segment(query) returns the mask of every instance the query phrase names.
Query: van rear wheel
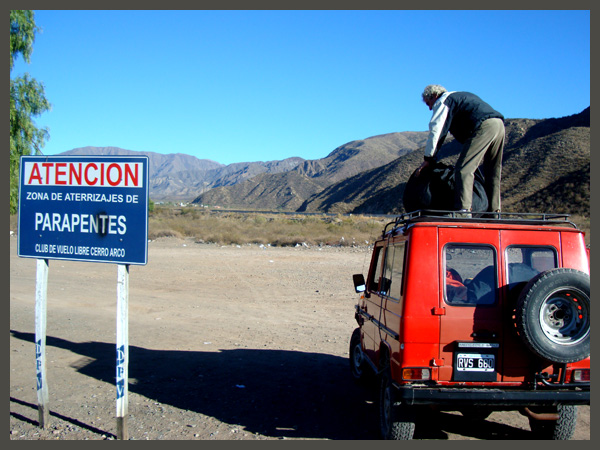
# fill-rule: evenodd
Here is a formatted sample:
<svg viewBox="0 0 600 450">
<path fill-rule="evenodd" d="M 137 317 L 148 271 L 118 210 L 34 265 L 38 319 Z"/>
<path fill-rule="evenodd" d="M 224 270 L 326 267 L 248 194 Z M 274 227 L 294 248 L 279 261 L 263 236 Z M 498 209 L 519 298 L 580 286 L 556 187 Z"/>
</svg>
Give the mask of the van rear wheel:
<svg viewBox="0 0 600 450">
<path fill-rule="evenodd" d="M 414 437 L 415 423 L 415 416 L 414 409 L 405 405 L 396 402 L 394 389 L 392 386 L 391 372 L 388 366 L 381 375 L 380 380 L 379 410 L 380 414 L 380 429 L 383 439 L 390 440 L 410 440 Z"/>
<path fill-rule="evenodd" d="M 574 405 L 559 405 L 553 410 L 558 413 L 558 420 L 537 420 L 531 417 L 529 419 L 531 431 L 535 434 L 537 439 L 556 440 L 567 440 L 571 439 L 575 431 L 577 416 L 577 407 Z"/>
</svg>

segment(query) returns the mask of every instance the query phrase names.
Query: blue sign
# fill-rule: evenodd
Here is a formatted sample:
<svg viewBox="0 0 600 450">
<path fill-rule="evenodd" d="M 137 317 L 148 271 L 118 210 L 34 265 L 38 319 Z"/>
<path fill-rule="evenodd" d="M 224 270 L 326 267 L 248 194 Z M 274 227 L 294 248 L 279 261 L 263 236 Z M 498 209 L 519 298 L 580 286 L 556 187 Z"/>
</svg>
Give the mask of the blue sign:
<svg viewBox="0 0 600 450">
<path fill-rule="evenodd" d="M 21 161 L 18 224 L 18 256 L 24 257 L 142 265 L 147 263 L 148 221 L 148 176 L 149 170 L 148 157 L 78 156 L 22 156 Z"/>
</svg>

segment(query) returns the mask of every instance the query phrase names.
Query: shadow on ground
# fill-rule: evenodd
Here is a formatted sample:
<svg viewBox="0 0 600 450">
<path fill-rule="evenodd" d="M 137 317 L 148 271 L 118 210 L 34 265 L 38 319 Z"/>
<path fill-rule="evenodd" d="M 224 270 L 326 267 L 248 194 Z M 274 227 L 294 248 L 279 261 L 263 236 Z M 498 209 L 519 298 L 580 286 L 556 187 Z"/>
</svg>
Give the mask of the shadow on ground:
<svg viewBox="0 0 600 450">
<path fill-rule="evenodd" d="M 215 352 L 155 350 L 129 346 L 129 391 L 161 403 L 211 416 L 225 423 L 239 425 L 249 432 L 274 437 L 334 439 L 378 439 L 378 415 L 375 389 L 359 386 L 350 378 L 347 359 L 337 356 L 288 350 L 246 349 L 223 350 Z M 482 439 L 529 439 L 530 432 L 489 421 L 473 421 L 459 415 L 438 413 L 424 415 L 417 424 L 415 439 L 447 439 L 449 433 Z M 77 343 L 48 335 L 46 345 L 68 350 L 83 357 L 84 363 L 74 368 L 82 374 L 110 384 L 115 383 L 116 349 L 114 343 L 96 342 Z M 11 337 L 34 343 L 34 334 L 11 330 Z M 22 402 L 14 397 L 11 401 Z"/>
</svg>

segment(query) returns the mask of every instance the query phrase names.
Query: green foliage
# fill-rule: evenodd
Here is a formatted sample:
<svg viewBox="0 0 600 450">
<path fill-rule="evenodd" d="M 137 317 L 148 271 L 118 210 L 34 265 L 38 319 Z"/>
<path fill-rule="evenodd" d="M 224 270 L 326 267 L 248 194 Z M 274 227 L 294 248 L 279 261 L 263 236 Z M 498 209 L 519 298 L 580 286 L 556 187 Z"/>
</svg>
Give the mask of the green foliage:
<svg viewBox="0 0 600 450">
<path fill-rule="evenodd" d="M 24 155 L 39 154 L 49 135 L 47 129 L 36 128 L 33 118 L 38 116 L 45 112 L 50 110 L 51 105 L 45 97 L 44 86 L 27 74 L 10 79 L 10 214 L 15 213 L 18 205 L 18 186 L 20 157 Z M 20 54 L 29 64 L 36 32 L 40 29 L 35 25 L 33 12 L 26 10 L 10 10 L 10 68 L 11 75 L 15 60 Z"/>
<path fill-rule="evenodd" d="M 33 50 L 32 46 L 35 39 L 35 34 L 39 29 L 35 24 L 33 11 L 29 10 L 10 10 L 10 69 L 12 72 L 15 57 L 21 54 L 26 62 L 30 63 L 30 56 Z"/>
</svg>

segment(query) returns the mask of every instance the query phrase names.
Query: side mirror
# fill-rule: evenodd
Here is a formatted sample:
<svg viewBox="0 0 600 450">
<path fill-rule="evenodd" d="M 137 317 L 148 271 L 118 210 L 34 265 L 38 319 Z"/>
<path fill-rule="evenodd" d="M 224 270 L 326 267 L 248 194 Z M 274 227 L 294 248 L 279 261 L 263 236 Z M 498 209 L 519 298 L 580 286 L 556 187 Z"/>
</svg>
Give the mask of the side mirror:
<svg viewBox="0 0 600 450">
<path fill-rule="evenodd" d="M 354 274 L 353 277 L 354 286 L 355 290 L 356 293 L 360 293 L 365 292 L 366 288 L 366 285 L 364 277 L 362 274 Z"/>
</svg>

